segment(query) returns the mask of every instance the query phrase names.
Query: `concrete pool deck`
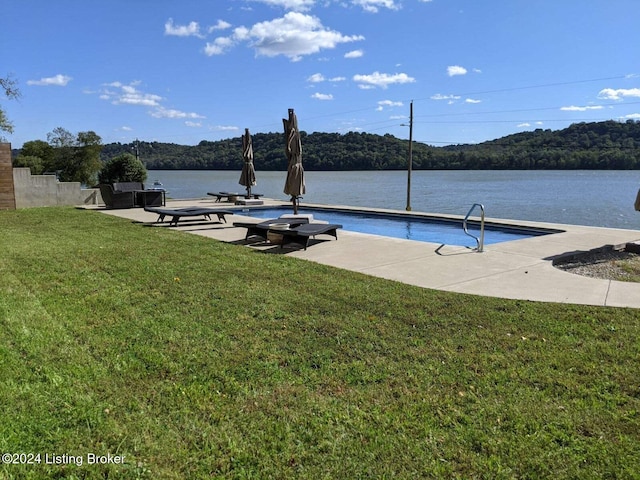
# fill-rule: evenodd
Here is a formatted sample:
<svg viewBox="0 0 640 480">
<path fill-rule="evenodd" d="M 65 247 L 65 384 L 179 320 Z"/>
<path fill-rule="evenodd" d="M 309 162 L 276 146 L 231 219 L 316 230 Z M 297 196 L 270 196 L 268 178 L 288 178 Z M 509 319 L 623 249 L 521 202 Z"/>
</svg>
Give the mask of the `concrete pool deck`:
<svg viewBox="0 0 640 480">
<path fill-rule="evenodd" d="M 563 230 L 558 233 L 485 246 L 482 253 L 463 247 L 392 238 L 340 230 L 337 241 L 331 237 L 322 236 L 311 242 L 308 249 L 281 247 L 265 243 L 248 243 L 244 241 L 246 229 L 232 226 L 234 221 L 261 221 L 252 217 L 234 215 L 227 218 L 228 224 L 188 219 L 181 221 L 177 227 L 169 227 L 167 222 L 158 225 L 204 236 L 224 242 L 246 245 L 255 250 L 286 255 L 421 287 L 454 292 L 513 299 L 619 307 L 640 308 L 640 283 L 615 281 L 590 278 L 562 271 L 552 265 L 552 259 L 568 254 L 587 251 L 609 245 L 617 245 L 640 241 L 640 231 L 537 222 L 488 219 L 487 221 L 538 228 Z M 154 222 L 158 216 L 140 208 L 117 210 L 102 209 L 101 212 L 139 222 Z M 214 199 L 168 201 L 166 208 L 197 206 L 226 209 L 239 208 L 227 203 L 215 203 Z M 265 200 L 265 205 L 283 205 L 282 201 Z M 320 212 L 315 218 L 323 219 Z"/>
</svg>

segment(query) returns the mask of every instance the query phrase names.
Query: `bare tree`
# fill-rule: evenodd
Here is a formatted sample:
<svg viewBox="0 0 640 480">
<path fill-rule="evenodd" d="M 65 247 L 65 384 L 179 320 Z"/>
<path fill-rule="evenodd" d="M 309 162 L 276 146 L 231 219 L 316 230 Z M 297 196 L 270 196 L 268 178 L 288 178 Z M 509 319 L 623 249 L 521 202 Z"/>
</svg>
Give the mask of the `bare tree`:
<svg viewBox="0 0 640 480">
<path fill-rule="evenodd" d="M 0 84 L 1 90 L 8 99 L 15 99 L 19 98 L 21 94 L 17 86 L 17 82 L 9 75 L 3 78 L 0 78 Z M 13 124 L 9 120 L 1 106 L 0 107 L 0 132 L 13 133 L 14 129 Z M 6 140 L 0 134 L 0 141 Z"/>
</svg>

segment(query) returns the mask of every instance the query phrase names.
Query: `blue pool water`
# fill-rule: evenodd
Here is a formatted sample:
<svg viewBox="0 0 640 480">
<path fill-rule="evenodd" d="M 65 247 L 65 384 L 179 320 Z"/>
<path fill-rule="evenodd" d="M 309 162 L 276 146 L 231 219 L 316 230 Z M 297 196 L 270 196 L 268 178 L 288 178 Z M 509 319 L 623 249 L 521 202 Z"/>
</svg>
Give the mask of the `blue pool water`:
<svg viewBox="0 0 640 480">
<path fill-rule="evenodd" d="M 458 246 L 476 247 L 476 240 L 464 233 L 461 221 L 413 217 L 403 218 L 403 215 L 380 214 L 365 212 L 357 212 L 315 208 L 300 208 L 299 214 L 312 214 L 314 219 L 342 225 L 344 230 L 390 237 Z M 528 238 L 553 233 L 553 231 L 527 229 L 515 227 L 511 228 L 485 224 L 485 232 L 484 241 L 485 245 Z M 276 218 L 285 213 L 292 213 L 292 207 L 282 208 L 260 208 L 242 209 L 241 215 L 267 219 Z M 468 232 L 479 238 L 480 232 L 479 226 L 468 223 Z"/>
</svg>

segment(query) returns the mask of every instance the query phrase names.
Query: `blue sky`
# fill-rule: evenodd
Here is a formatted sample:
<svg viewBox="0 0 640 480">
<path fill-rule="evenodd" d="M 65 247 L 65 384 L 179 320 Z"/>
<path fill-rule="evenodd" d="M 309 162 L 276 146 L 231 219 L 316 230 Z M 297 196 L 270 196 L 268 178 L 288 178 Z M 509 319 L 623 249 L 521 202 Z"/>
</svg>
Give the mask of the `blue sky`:
<svg viewBox="0 0 640 480">
<path fill-rule="evenodd" d="M 25 141 L 42 139 L 57 126 L 73 132 L 93 130 L 107 143 L 140 140 L 189 144 L 240 136 L 246 127 L 253 133 L 280 132 L 289 107 L 296 110 L 300 128 L 310 133 L 360 131 L 409 138 L 409 103 L 414 103 L 414 140 L 437 145 L 479 142 L 538 128 L 560 129 L 579 121 L 640 119 L 640 4 L 635 0 L 111 0 L 14 0 L 4 3 L 0 36 L 1 76 L 12 75 L 23 94 L 19 101 L 0 100 L 16 131 L 7 137 L 17 149 Z"/>
</svg>

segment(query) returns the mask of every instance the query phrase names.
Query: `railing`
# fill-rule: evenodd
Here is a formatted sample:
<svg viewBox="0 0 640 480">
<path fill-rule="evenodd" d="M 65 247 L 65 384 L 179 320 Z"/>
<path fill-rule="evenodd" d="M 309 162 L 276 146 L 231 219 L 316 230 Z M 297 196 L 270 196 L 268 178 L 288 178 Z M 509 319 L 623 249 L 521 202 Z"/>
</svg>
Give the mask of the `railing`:
<svg viewBox="0 0 640 480">
<path fill-rule="evenodd" d="M 484 230 L 485 210 L 483 205 L 478 203 L 474 203 L 471 208 L 468 212 L 463 221 L 463 227 L 464 233 L 470 236 L 476 240 L 477 244 L 477 252 L 483 252 L 484 240 Z M 480 227 L 480 237 L 476 237 L 476 236 L 469 233 L 467 227 L 467 223 L 468 219 L 473 211 L 476 207 L 480 207 L 481 212 Z"/>
</svg>

